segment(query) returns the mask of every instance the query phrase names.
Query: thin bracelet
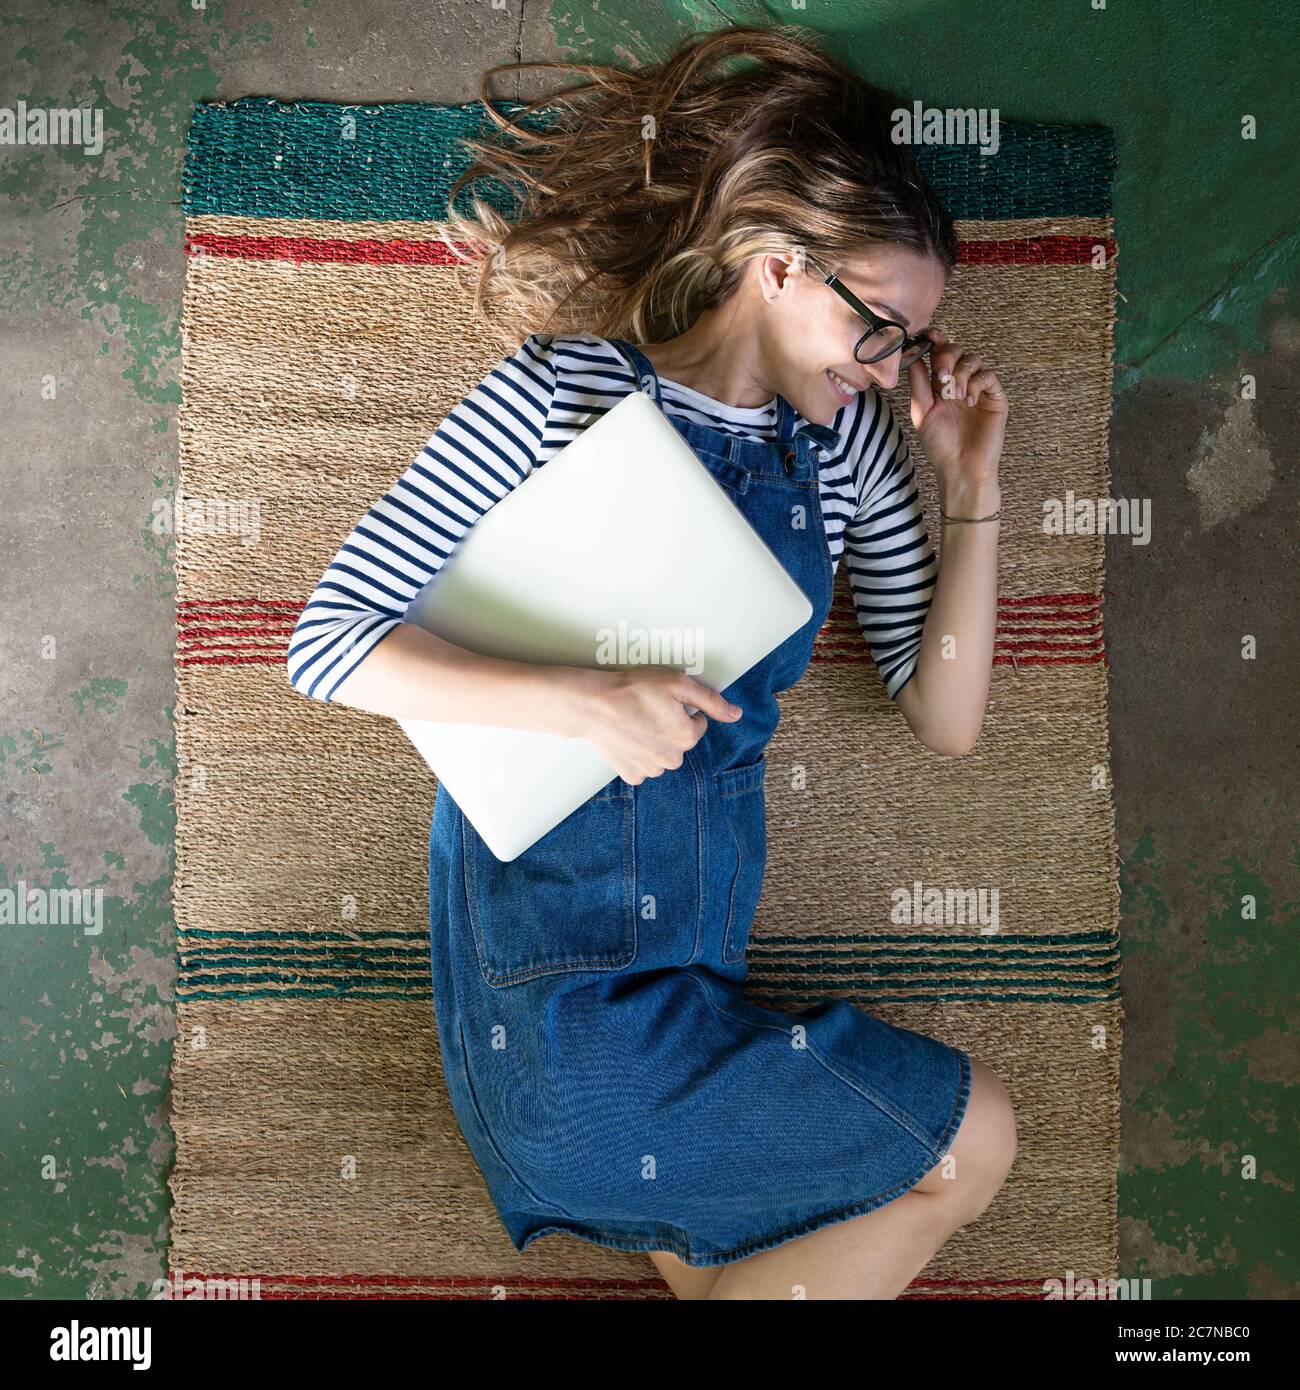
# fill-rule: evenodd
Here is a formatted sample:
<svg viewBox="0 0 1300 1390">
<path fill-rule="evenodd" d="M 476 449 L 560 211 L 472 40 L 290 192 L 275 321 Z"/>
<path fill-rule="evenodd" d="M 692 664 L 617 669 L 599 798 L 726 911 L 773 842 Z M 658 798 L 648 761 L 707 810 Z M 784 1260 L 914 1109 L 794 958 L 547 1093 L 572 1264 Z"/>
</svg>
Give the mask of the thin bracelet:
<svg viewBox="0 0 1300 1390">
<path fill-rule="evenodd" d="M 1001 508 L 989 516 L 978 518 L 962 518 L 950 517 L 940 509 L 942 523 L 972 524 L 1000 519 Z"/>
</svg>

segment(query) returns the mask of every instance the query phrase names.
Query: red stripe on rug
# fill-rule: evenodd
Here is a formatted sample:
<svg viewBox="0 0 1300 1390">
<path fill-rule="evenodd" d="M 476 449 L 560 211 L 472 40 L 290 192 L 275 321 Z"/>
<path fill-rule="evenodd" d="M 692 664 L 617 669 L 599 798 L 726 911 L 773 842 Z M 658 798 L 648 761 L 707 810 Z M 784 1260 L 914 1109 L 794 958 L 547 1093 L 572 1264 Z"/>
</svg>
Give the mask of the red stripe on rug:
<svg viewBox="0 0 1300 1390">
<path fill-rule="evenodd" d="M 230 598 L 211 600 L 181 600 L 176 605 L 178 612 L 193 612 L 211 609 L 225 612 L 234 609 L 242 609 L 255 610 L 260 609 L 301 611 L 304 606 L 303 602 L 287 600 L 267 600 L 247 598 Z"/>
<path fill-rule="evenodd" d="M 1102 623 L 1098 620 L 1085 626 L 1075 627 L 1047 627 L 1010 625 L 1004 626 L 999 623 L 997 630 L 999 634 L 1054 636 L 1084 635 L 1102 632 Z"/>
<path fill-rule="evenodd" d="M 274 655 L 256 656 L 177 656 L 177 666 L 279 666 L 285 659 L 285 652 L 275 652 Z"/>
<path fill-rule="evenodd" d="M 273 235 L 234 235 L 197 231 L 186 236 L 185 247 L 188 256 L 212 255 L 251 260 L 279 260 L 294 263 L 333 263 L 423 265 L 449 265 L 475 256 L 472 248 L 460 244 L 460 257 L 442 240 L 358 238 L 354 239 Z M 1091 263 L 1097 248 L 1104 246 L 1107 264 L 1115 257 L 1116 245 L 1114 239 L 1048 235 L 1040 237 L 958 241 L 958 263 L 969 265 L 1036 266 Z"/>
<path fill-rule="evenodd" d="M 998 598 L 998 608 L 1016 608 L 1026 606 L 1054 606 L 1069 607 L 1073 606 L 1092 607 L 1100 607 L 1102 595 L 1088 592 L 1072 592 L 1067 593 Z"/>
<path fill-rule="evenodd" d="M 1023 618 L 1055 617 L 1086 618 L 1100 615 L 1101 596 L 1097 594 L 1079 593 L 1064 593 L 998 599 L 997 605 L 1000 616 Z M 856 612 L 852 598 L 837 595 L 828 613 L 826 627 L 839 622 L 856 624 Z"/>
<path fill-rule="evenodd" d="M 994 655 L 992 664 L 1020 666 L 1040 664 L 1086 664 L 1100 662 L 1109 666 L 1108 658 L 1104 651 L 1085 652 L 1074 655 L 1036 655 L 1012 651 L 1009 655 Z M 824 655 L 814 652 L 812 663 L 823 664 L 863 663 L 869 658 L 864 648 L 864 653 L 829 653 Z"/>
<path fill-rule="evenodd" d="M 302 605 L 294 601 L 231 598 L 183 601 L 177 605 L 178 665 L 281 664 Z M 1077 664 L 1100 662 L 1110 665 L 1103 648 L 1100 595 L 1082 592 L 999 598 L 994 665 Z M 837 598 L 814 642 L 811 661 L 822 665 L 871 660 L 851 599 Z"/>
<path fill-rule="evenodd" d="M 459 259 L 447 244 L 439 240 L 429 240 L 360 238 L 356 239 L 297 237 L 268 235 L 229 235 L 199 232 L 186 236 L 186 253 L 192 257 L 206 254 L 252 260 L 279 260 L 296 263 L 331 263 L 429 265 L 457 264 Z"/>
<path fill-rule="evenodd" d="M 1014 666 L 1042 665 L 1109 664 L 1104 648 L 1100 594 L 1077 591 L 1062 593 L 999 598 L 993 664 Z M 837 597 L 815 641 L 811 661 L 818 664 L 844 664 L 870 661 L 870 652 L 861 631 L 851 597 Z"/>
<path fill-rule="evenodd" d="M 1102 624 L 1099 620 L 1090 624 L 1076 626 L 1004 625 L 999 622 L 996 629 L 998 639 L 1007 636 L 1073 637 L 1095 641 L 1102 634 Z M 841 625 L 824 627 L 817 636 L 817 645 L 827 647 L 856 647 L 864 642 L 864 636 L 857 626 Z"/>
<path fill-rule="evenodd" d="M 282 642 L 272 645 L 269 637 L 265 640 L 257 640 L 246 642 L 236 642 L 225 640 L 213 644 L 209 647 L 202 644 L 192 647 L 182 645 L 180 649 L 187 654 L 207 650 L 226 652 L 251 651 L 272 652 L 282 654 L 287 653 L 287 643 Z M 256 634 L 242 634 L 246 636 L 256 636 Z"/>
<path fill-rule="evenodd" d="M 958 262 L 967 265 L 1082 265 L 1091 263 L 1098 248 L 1104 248 L 1105 262 L 1108 266 L 1116 256 L 1116 242 L 1111 238 L 1045 235 L 1040 237 L 984 241 L 978 240 L 959 240 L 957 247 Z"/>
<path fill-rule="evenodd" d="M 177 603 L 177 665 L 280 665 L 286 660 L 288 643 L 304 605 L 299 601 L 233 598 L 206 600 L 184 600 Z M 231 638 L 250 639 L 237 642 Z"/>
<path fill-rule="evenodd" d="M 1027 665 L 1082 664 L 1102 663 L 1109 668 L 1110 663 L 1107 655 L 1103 650 L 1089 654 L 1052 656 L 1015 653 L 1008 655 L 994 655 L 993 665 L 1011 665 L 1017 668 Z"/>
<path fill-rule="evenodd" d="M 183 623 L 179 625 L 183 641 L 191 643 L 200 638 L 239 636 L 291 636 L 295 625 L 281 625 L 275 620 L 264 620 L 260 621 L 249 619 L 245 626 L 236 626 L 206 627 Z"/>
</svg>

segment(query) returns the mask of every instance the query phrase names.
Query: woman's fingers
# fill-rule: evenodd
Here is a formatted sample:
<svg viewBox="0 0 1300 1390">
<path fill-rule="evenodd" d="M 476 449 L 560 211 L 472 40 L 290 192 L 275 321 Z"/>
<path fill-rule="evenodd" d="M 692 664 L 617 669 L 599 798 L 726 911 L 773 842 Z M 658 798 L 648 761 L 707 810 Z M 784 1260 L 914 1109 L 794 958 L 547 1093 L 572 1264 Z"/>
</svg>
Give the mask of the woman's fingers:
<svg viewBox="0 0 1300 1390">
<path fill-rule="evenodd" d="M 908 371 L 911 417 L 914 428 L 919 429 L 921 422 L 934 404 L 934 392 L 932 388 L 931 375 L 924 358 L 919 358 L 910 364 Z"/>
<path fill-rule="evenodd" d="M 932 349 L 929 355 L 935 380 L 935 390 L 943 399 L 960 400 L 965 396 L 966 380 L 973 369 L 979 365 L 979 359 L 971 354 L 962 352 L 959 346 L 947 339 L 947 335 L 931 333 L 939 346 Z"/>
<path fill-rule="evenodd" d="M 960 354 L 952 368 L 950 378 L 946 383 L 945 398 L 960 402 L 965 400 L 968 390 L 968 383 L 971 377 L 982 365 L 982 360 L 977 354 L 965 352 Z"/>
<path fill-rule="evenodd" d="M 985 368 L 974 374 L 967 383 L 966 403 L 972 406 L 987 401 L 994 409 L 1005 408 L 1006 402 L 1005 392 L 992 369 Z"/>
<path fill-rule="evenodd" d="M 992 369 L 984 367 L 981 356 L 975 351 L 964 352 L 941 329 L 932 328 L 925 330 L 934 344 L 926 358 L 919 359 L 909 370 L 913 401 L 923 403 L 922 415 L 931 407 L 935 396 L 972 407 L 985 397 L 992 401 L 1005 401 L 1005 394 Z"/>
<path fill-rule="evenodd" d="M 945 387 L 950 381 L 953 369 L 961 352 L 942 330 L 932 328 L 926 331 L 934 345 L 927 356 L 922 361 L 928 362 L 934 396 L 941 396 L 946 399 L 951 398 Z"/>
</svg>

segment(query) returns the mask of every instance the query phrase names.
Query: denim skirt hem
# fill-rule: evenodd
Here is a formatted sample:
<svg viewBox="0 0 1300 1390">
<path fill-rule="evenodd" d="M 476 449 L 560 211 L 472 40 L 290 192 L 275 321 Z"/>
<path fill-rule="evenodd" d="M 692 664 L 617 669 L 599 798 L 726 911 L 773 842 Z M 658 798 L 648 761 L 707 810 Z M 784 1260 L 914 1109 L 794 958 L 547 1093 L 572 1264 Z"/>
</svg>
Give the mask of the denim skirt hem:
<svg viewBox="0 0 1300 1390">
<path fill-rule="evenodd" d="M 528 1227 L 526 1213 L 500 1213 L 515 1250 L 522 1252 L 544 1235 L 563 1233 L 606 1248 L 637 1252 L 666 1251 L 691 1267 L 707 1267 L 727 1264 L 776 1247 L 825 1227 L 866 1214 L 911 1191 L 937 1164 L 928 1154 L 921 1164 L 888 1189 L 869 1198 L 822 1210 L 796 1224 L 762 1235 L 731 1248 L 700 1248 L 689 1233 L 666 1223 L 656 1223 L 657 1234 L 640 1233 L 629 1223 L 621 1233 L 615 1223 L 605 1229 L 582 1220 L 549 1218 L 544 1225 Z M 959 1090 L 947 1125 L 935 1141 L 935 1150 L 945 1153 L 965 1117 L 972 1081 L 972 1062 L 968 1052 L 954 1048 L 959 1064 Z"/>
</svg>

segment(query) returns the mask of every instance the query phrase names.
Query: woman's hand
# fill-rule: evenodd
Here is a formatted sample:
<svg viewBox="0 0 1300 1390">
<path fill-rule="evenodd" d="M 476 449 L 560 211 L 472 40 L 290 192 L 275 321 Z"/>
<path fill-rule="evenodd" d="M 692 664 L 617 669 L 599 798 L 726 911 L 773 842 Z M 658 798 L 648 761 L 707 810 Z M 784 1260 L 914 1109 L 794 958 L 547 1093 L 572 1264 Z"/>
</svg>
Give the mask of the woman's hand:
<svg viewBox="0 0 1300 1390">
<path fill-rule="evenodd" d="M 992 370 L 984 367 L 978 353 L 964 352 L 939 329 L 928 330 L 935 345 L 926 357 L 917 360 L 909 368 L 910 406 L 912 422 L 930 464 L 935 470 L 942 502 L 953 496 L 975 496 L 995 492 L 1008 412 L 1007 396 Z"/>
<path fill-rule="evenodd" d="M 687 674 L 664 668 L 642 667 L 624 671 L 605 671 L 566 667 L 565 679 L 572 683 L 576 717 L 565 732 L 586 738 L 624 781 L 633 785 L 682 765 L 685 751 L 694 746 L 707 730 L 709 717 L 732 723 L 741 717 L 743 710 Z M 686 711 L 687 704 L 701 712 L 690 716 Z"/>
</svg>

